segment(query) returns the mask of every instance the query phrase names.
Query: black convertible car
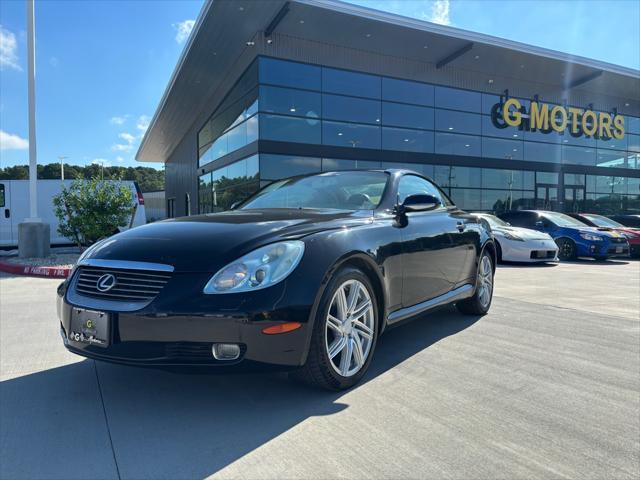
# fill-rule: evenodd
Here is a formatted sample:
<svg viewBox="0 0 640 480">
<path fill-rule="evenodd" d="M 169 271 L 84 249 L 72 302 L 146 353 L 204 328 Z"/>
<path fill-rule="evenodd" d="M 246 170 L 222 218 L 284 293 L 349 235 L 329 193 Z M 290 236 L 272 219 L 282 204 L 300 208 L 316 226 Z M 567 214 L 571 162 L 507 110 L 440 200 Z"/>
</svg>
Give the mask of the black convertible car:
<svg viewBox="0 0 640 480">
<path fill-rule="evenodd" d="M 328 389 L 350 388 L 364 375 L 371 361 L 379 335 L 388 327 L 445 304 L 454 303 L 463 314 L 484 315 L 491 305 L 496 251 L 491 233 L 481 221 L 457 208 L 432 181 L 407 170 L 330 172 L 275 181 L 230 211 L 168 220 L 139 227 L 98 242 L 83 253 L 70 277 L 58 289 L 58 312 L 64 344 L 70 351 L 90 358 L 126 364 L 170 368 L 263 364 L 296 369 L 295 375 Z"/>
</svg>

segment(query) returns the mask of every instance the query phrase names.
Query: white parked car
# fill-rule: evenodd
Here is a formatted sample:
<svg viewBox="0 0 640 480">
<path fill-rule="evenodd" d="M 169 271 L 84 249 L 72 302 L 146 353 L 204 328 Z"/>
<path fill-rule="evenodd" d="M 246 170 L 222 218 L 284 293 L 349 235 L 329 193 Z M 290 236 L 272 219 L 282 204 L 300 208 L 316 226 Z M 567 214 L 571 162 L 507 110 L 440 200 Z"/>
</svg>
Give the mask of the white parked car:
<svg viewBox="0 0 640 480">
<path fill-rule="evenodd" d="M 482 213 L 472 214 L 487 221 L 491 228 L 498 246 L 498 261 L 521 262 L 544 262 L 557 261 L 558 247 L 552 237 L 546 233 L 530 229 L 519 227 L 513 227 L 508 223 L 493 215 Z"/>
</svg>

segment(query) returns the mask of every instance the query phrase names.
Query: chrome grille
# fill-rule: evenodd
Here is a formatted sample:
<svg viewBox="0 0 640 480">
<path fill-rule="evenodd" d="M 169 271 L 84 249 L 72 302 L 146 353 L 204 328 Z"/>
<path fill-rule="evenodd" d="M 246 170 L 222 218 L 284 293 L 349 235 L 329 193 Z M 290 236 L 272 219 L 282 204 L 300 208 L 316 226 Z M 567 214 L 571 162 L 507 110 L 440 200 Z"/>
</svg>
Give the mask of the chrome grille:
<svg viewBox="0 0 640 480">
<path fill-rule="evenodd" d="M 138 302 L 150 301 L 155 298 L 171 277 L 170 273 L 155 271 L 120 269 L 93 267 L 80 267 L 75 282 L 75 291 L 82 295 L 110 300 L 120 300 Z M 107 290 L 101 291 L 98 287 L 99 280 L 109 273 L 115 277 L 115 284 Z"/>
</svg>

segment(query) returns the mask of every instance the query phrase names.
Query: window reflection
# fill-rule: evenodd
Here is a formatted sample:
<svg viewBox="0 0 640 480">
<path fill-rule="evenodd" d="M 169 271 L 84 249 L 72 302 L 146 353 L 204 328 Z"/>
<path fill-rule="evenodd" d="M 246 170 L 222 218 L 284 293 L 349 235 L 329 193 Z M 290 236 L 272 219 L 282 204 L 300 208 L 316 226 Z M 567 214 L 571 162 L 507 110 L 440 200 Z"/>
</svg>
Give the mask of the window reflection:
<svg viewBox="0 0 640 480">
<path fill-rule="evenodd" d="M 348 170 L 363 169 L 380 169 L 381 165 L 380 162 L 372 161 L 366 161 L 350 159 L 336 159 L 322 158 L 322 171 Z"/>
<path fill-rule="evenodd" d="M 323 67 L 322 70 L 322 88 L 324 92 L 328 92 L 349 95 L 379 99 L 381 98 L 381 77 L 368 74 L 347 71 Z"/>
<path fill-rule="evenodd" d="M 434 110 L 430 108 L 386 102 L 382 102 L 382 124 L 386 126 L 407 127 L 405 128 L 433 130 L 434 125 Z"/>
<path fill-rule="evenodd" d="M 213 171 L 200 177 L 199 186 L 199 213 L 209 213 L 227 210 L 236 202 L 243 200 L 259 188 L 258 166 L 258 155 L 250 157 Z"/>
<path fill-rule="evenodd" d="M 275 115 L 260 114 L 260 136 L 264 139 L 269 140 L 316 144 L 321 143 L 321 124 L 319 120 L 308 118 L 298 118 Z"/>
<path fill-rule="evenodd" d="M 472 211 L 479 210 L 482 208 L 481 199 L 481 190 L 476 189 L 450 188 L 450 196 L 455 205 L 465 210 Z"/>
<path fill-rule="evenodd" d="M 435 86 L 435 106 L 450 109 L 461 110 L 471 112 L 481 112 L 481 94 L 477 92 L 447 87 Z"/>
<path fill-rule="evenodd" d="M 319 172 L 321 171 L 321 159 L 314 157 L 292 156 L 282 155 L 260 154 L 260 179 L 272 181 L 293 176 Z"/>
<path fill-rule="evenodd" d="M 412 130 L 395 128 L 384 127 L 382 130 L 382 149 L 389 150 L 394 150 L 433 153 L 434 147 L 433 131 Z"/>
<path fill-rule="evenodd" d="M 292 87 L 296 87 L 316 90 L 320 90 L 321 84 L 321 67 L 294 62 L 266 58 L 260 58 L 260 83 L 272 84 Z"/>
<path fill-rule="evenodd" d="M 436 109 L 435 114 L 435 129 L 441 131 L 455 133 L 480 134 L 481 130 L 481 116 L 477 114 L 467 113 Z"/>
<path fill-rule="evenodd" d="M 472 187 L 481 188 L 481 169 L 479 168 L 452 166 L 451 169 L 449 183 L 448 185 L 452 187 Z"/>
<path fill-rule="evenodd" d="M 626 164 L 626 154 L 623 152 L 598 149 L 597 152 L 597 161 L 596 165 L 600 167 L 608 167 L 625 168 Z"/>
<path fill-rule="evenodd" d="M 321 93 L 267 86 L 260 87 L 260 111 L 268 113 L 273 113 L 304 117 L 318 118 L 321 110 Z"/>
<path fill-rule="evenodd" d="M 324 94 L 322 102 L 322 112 L 324 118 L 332 120 L 338 120 L 379 125 L 381 121 L 380 101 L 355 98 L 343 96 Z"/>
<path fill-rule="evenodd" d="M 521 160 L 523 159 L 523 143 L 522 141 L 483 137 L 482 142 L 482 153 L 483 157 L 498 158 L 512 160 L 512 159 Z"/>
<path fill-rule="evenodd" d="M 435 132 L 435 153 L 466 156 L 481 156 L 481 138 L 475 136 L 451 134 L 447 133 Z"/>
<path fill-rule="evenodd" d="M 426 106 L 433 106 L 434 102 L 434 87 L 427 84 L 384 77 L 382 79 L 382 98 L 385 100 L 415 104 Z"/>
<path fill-rule="evenodd" d="M 523 159 L 531 161 L 553 163 L 561 163 L 561 145 L 535 142 L 525 142 L 523 143 L 524 153 Z"/>
<path fill-rule="evenodd" d="M 325 144 L 355 148 L 366 148 L 381 149 L 380 127 L 373 126 L 323 121 L 323 141 Z"/>
</svg>

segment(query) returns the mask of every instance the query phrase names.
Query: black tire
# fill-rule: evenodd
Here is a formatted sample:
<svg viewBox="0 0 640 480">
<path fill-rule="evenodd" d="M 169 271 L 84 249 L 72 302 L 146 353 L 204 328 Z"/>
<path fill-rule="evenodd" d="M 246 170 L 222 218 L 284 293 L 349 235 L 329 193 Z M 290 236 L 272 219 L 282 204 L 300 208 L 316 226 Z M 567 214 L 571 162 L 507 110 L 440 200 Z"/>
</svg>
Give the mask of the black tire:
<svg viewBox="0 0 640 480">
<path fill-rule="evenodd" d="M 479 315 L 481 316 L 487 314 L 491 306 L 493 293 L 493 283 L 495 271 L 495 265 L 491 254 L 486 250 L 484 250 L 478 262 L 478 265 L 476 279 L 476 291 L 472 297 L 456 303 L 456 307 L 461 313 L 469 315 Z M 488 301 L 484 299 L 482 292 L 481 286 L 483 279 L 483 265 L 489 265 L 491 285 L 488 297 Z M 488 264 L 483 263 L 488 261 Z"/>
<path fill-rule="evenodd" d="M 564 261 L 568 261 L 575 260 L 577 256 L 577 248 L 575 243 L 573 240 L 566 238 L 560 238 L 555 241 L 558 247 L 558 256 L 559 260 Z"/>
<path fill-rule="evenodd" d="M 338 271 L 329 282 L 321 298 L 316 314 L 307 360 L 304 366 L 292 374 L 293 378 L 315 386 L 334 391 L 347 389 L 357 384 L 368 369 L 374 354 L 378 335 L 379 314 L 376 294 L 368 277 L 361 271 L 355 268 L 347 267 Z M 362 283 L 366 289 L 370 297 L 373 310 L 373 336 L 366 360 L 360 370 L 350 376 L 344 376 L 335 371 L 331 363 L 327 349 L 327 320 L 333 297 L 339 287 L 349 280 L 356 280 Z"/>
</svg>

